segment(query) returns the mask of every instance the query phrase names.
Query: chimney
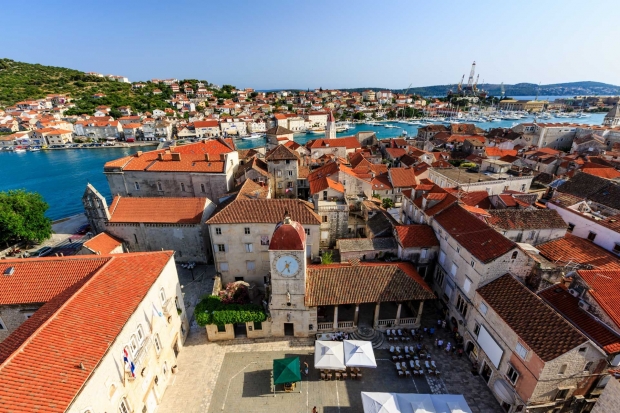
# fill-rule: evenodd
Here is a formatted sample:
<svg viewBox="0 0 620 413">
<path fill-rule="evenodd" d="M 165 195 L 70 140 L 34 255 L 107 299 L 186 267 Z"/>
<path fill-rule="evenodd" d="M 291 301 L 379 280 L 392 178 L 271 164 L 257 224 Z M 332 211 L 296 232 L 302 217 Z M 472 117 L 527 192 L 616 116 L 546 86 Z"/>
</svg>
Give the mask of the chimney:
<svg viewBox="0 0 620 413">
<path fill-rule="evenodd" d="M 164 155 L 163 153 L 159 153 L 158 155 L 158 159 L 159 161 L 163 161 L 164 159 Z"/>
<path fill-rule="evenodd" d="M 205 161 L 209 162 L 210 160 L 210 155 L 207 153 L 205 153 Z"/>
<path fill-rule="evenodd" d="M 220 161 L 225 162 L 226 160 L 226 154 L 222 153 L 221 155 L 220 153 Z"/>
<path fill-rule="evenodd" d="M 173 153 L 171 154 L 172 156 L 172 160 L 175 161 L 181 161 L 181 154 L 179 153 Z"/>
<path fill-rule="evenodd" d="M 137 151 L 135 155 L 135 157 L 139 157 L 144 153 L 141 151 Z"/>
</svg>

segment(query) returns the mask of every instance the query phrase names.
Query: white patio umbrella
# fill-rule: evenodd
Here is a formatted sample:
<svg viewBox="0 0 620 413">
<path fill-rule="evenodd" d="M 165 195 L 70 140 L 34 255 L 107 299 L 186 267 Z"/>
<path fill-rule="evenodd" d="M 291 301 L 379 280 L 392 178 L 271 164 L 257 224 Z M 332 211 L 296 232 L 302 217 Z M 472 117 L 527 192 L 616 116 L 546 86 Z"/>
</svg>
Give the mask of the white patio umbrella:
<svg viewBox="0 0 620 413">
<path fill-rule="evenodd" d="M 367 367 L 376 368 L 377 366 L 372 345 L 372 343 L 368 341 L 350 340 L 344 340 L 344 361 L 347 367 Z"/>
<path fill-rule="evenodd" d="M 391 393 L 365 392 L 361 392 L 364 413 L 399 413 L 401 412 L 396 399 L 395 394 Z"/>
<path fill-rule="evenodd" d="M 344 358 L 343 342 L 337 341 L 321 341 L 317 340 L 315 343 L 315 368 L 322 369 L 328 369 L 345 370 Z"/>
</svg>

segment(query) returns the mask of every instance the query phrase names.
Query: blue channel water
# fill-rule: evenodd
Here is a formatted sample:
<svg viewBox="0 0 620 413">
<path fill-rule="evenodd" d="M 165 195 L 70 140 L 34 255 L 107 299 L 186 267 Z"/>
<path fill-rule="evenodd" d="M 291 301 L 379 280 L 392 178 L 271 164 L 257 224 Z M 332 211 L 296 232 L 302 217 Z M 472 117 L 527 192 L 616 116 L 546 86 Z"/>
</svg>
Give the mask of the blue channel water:
<svg viewBox="0 0 620 413">
<path fill-rule="evenodd" d="M 139 150 L 148 150 L 153 148 L 133 148 L 73 149 L 18 153 L 4 151 L 0 152 L 0 191 L 12 189 L 24 189 L 40 193 L 50 205 L 47 216 L 54 220 L 83 212 L 81 198 L 86 185 L 89 181 L 110 201 L 111 196 L 102 166 L 108 161 L 134 153 Z M 379 139 L 386 139 L 400 136 L 404 130 L 410 136 L 416 136 L 418 127 L 394 122 L 388 122 L 399 128 L 388 128 L 363 124 L 359 124 L 345 133 L 338 134 L 339 137 L 352 135 L 361 131 L 375 131 Z M 601 124 L 604 117 L 602 113 L 582 119 L 552 119 L 545 122 L 568 122 L 594 124 Z M 265 139 L 256 140 L 236 140 L 238 149 L 245 149 L 265 145 Z M 516 121 L 500 121 L 502 122 L 478 123 L 477 126 L 486 129 L 497 127 L 511 127 Z M 323 134 L 297 134 L 294 139 L 301 145 L 312 139 L 323 138 Z M 520 122 L 529 122 L 532 118 L 527 118 Z"/>
</svg>

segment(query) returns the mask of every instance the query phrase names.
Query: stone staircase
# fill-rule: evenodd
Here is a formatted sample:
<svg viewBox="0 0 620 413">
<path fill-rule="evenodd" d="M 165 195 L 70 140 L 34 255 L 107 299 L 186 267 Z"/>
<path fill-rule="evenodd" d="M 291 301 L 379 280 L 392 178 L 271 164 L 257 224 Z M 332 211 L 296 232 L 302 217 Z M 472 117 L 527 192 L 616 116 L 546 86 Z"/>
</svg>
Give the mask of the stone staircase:
<svg viewBox="0 0 620 413">
<path fill-rule="evenodd" d="M 385 340 L 385 336 L 381 332 L 368 327 L 360 327 L 357 331 L 350 334 L 350 337 L 354 340 L 371 341 L 373 348 L 380 348 L 383 344 Z"/>
</svg>

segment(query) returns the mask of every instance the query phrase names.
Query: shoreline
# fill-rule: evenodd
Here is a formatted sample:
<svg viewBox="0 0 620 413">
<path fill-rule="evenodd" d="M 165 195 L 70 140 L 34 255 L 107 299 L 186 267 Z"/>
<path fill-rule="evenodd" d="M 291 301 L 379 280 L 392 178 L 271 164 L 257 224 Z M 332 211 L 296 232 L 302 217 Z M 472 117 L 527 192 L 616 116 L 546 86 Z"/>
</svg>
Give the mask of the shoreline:
<svg viewBox="0 0 620 413">
<path fill-rule="evenodd" d="M 31 146 L 25 146 L 20 149 L 24 149 L 24 151 L 18 153 L 31 152 L 51 151 L 64 150 L 75 150 L 98 149 L 120 149 L 138 147 L 148 147 L 152 146 L 157 147 L 160 142 L 142 142 L 138 143 L 125 143 L 121 145 L 103 146 L 105 145 L 97 146 L 87 146 L 69 147 L 53 148 L 49 147 L 45 148 L 41 148 L 37 150 L 33 150 L 27 149 Z M 16 153 L 12 146 L 10 149 L 4 148 L 0 148 L 0 153 Z"/>
</svg>

